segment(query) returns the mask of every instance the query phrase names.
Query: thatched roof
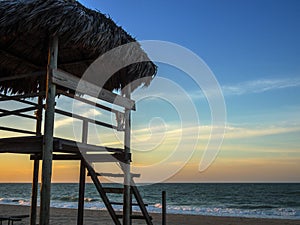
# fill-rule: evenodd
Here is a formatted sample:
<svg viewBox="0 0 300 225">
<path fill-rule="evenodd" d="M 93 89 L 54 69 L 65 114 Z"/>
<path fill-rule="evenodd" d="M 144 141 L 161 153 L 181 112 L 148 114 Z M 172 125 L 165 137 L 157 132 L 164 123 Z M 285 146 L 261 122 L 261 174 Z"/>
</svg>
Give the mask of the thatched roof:
<svg viewBox="0 0 300 225">
<path fill-rule="evenodd" d="M 0 78 L 20 74 L 24 74 L 44 70 L 46 70 L 48 45 L 50 37 L 57 35 L 59 39 L 59 43 L 58 68 L 62 69 L 79 77 L 81 77 L 90 64 L 102 54 L 118 46 L 136 41 L 135 39 L 114 23 L 111 19 L 97 11 L 88 9 L 76 1 L 72 0 L 0 0 Z M 104 86 L 107 90 L 119 89 L 138 78 L 149 77 L 150 79 L 135 83 L 133 89 L 143 84 L 148 85 L 156 72 L 156 67 L 148 58 L 138 45 L 139 51 L 139 55 L 129 57 L 137 57 L 146 58 L 147 62 L 137 63 L 129 66 L 117 72 Z M 39 82 L 36 76 L 29 78 L 20 79 L 16 81 L 2 81 L 0 84 L 0 91 L 8 91 L 14 93 L 28 93 L 36 91 Z"/>
</svg>

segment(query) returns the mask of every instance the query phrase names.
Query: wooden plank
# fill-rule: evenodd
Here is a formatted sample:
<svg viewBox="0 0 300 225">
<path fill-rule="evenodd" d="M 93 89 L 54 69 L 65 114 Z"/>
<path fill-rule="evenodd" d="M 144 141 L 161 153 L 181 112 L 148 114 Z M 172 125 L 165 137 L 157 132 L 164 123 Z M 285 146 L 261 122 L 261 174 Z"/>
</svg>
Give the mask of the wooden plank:
<svg viewBox="0 0 300 225">
<path fill-rule="evenodd" d="M 109 162 L 119 162 L 119 159 L 118 159 L 114 156 L 118 154 L 85 154 L 83 155 L 86 161 L 94 163 Z"/>
<path fill-rule="evenodd" d="M 94 145 L 82 143 L 79 143 L 75 141 L 58 138 L 54 138 L 54 151 L 61 152 L 67 152 L 74 153 L 78 153 L 80 148 L 82 153 L 91 152 L 101 152 L 106 153 L 104 152 L 111 153 L 122 153 L 123 151 L 122 149 L 116 148 L 112 148 Z"/>
<path fill-rule="evenodd" d="M 65 161 L 74 160 L 81 160 L 81 156 L 77 154 L 53 154 L 53 155 L 52 159 L 55 160 L 62 161 L 67 160 Z M 39 155 L 32 155 L 30 156 L 30 160 L 40 160 L 42 159 L 42 155 L 38 154 Z"/>
<path fill-rule="evenodd" d="M 42 151 L 42 137 L 30 136 L 28 137 L 22 137 L 6 138 L 0 139 L 0 153 L 13 153 L 28 154 L 32 154 L 41 153 Z"/>
<path fill-rule="evenodd" d="M 34 77 L 44 75 L 46 74 L 46 71 L 37 71 L 37 72 L 22 74 L 10 76 L 0 78 L 0 82 L 7 81 L 8 81 L 24 78 L 30 77 Z"/>
<path fill-rule="evenodd" d="M 109 187 L 105 187 L 104 190 L 106 193 L 112 193 L 119 194 L 123 194 L 124 189 L 122 188 Z"/>
<path fill-rule="evenodd" d="M 81 80 L 77 77 L 64 71 L 56 69 L 57 70 L 53 70 L 53 83 L 69 88 L 83 94 L 87 94 L 88 95 L 108 102 L 114 104 L 124 107 L 128 109 L 135 110 L 135 102 L 132 100 L 113 93 L 87 81 Z"/>
<path fill-rule="evenodd" d="M 99 121 L 87 118 L 88 117 L 85 117 L 72 113 L 64 111 L 59 109 L 55 109 L 55 112 L 60 114 L 63 115 L 70 117 L 72 117 L 76 119 L 82 120 L 86 120 L 91 123 L 105 127 L 117 130 L 117 126 L 116 126 L 109 124 Z"/>
<path fill-rule="evenodd" d="M 113 177 L 124 177 L 124 174 L 120 174 L 108 173 L 97 173 L 98 176 L 102 176 Z M 132 178 L 135 177 L 139 177 L 142 175 L 138 174 L 131 173 L 130 175 Z"/>
<path fill-rule="evenodd" d="M 118 160 L 117 158 L 116 160 L 115 154 L 90 154 L 85 157 L 87 160 L 89 159 L 93 161 L 94 162 L 117 162 Z M 80 160 L 83 158 L 79 155 L 73 154 L 53 154 L 52 159 L 55 160 Z M 30 158 L 31 160 L 40 159 L 38 160 L 42 159 L 41 156 L 42 155 L 36 156 L 32 155 Z M 29 153 L 31 153 L 30 151 Z M 39 151 L 38 153 L 40 153 Z"/>
<path fill-rule="evenodd" d="M 109 111 L 115 113 L 125 114 L 123 112 L 113 109 L 113 108 L 102 105 L 89 100 L 76 95 L 71 93 L 66 93 L 68 92 L 59 90 L 58 93 L 58 94 L 62 94 L 63 95 L 77 100 L 90 105 L 95 107 L 100 108 L 104 110 Z"/>
<path fill-rule="evenodd" d="M 110 203 L 113 205 L 123 205 L 123 202 L 115 202 L 111 201 Z M 132 206 L 139 206 L 139 204 L 137 203 L 132 203 Z M 148 204 L 145 204 L 145 206 L 148 206 Z M 105 189 L 106 189 L 106 188 L 105 187 Z"/>
<path fill-rule="evenodd" d="M 35 132 L 24 130 L 20 129 L 12 128 L 1 126 L 0 125 L 0 130 L 3 130 L 13 132 L 19 133 L 30 134 L 35 134 Z"/>
</svg>

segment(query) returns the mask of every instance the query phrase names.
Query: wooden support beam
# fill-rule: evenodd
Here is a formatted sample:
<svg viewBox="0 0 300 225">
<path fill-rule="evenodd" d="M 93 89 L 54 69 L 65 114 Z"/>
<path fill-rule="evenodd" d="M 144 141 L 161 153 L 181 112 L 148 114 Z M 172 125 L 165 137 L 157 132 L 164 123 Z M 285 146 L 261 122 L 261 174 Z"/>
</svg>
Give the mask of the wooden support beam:
<svg viewBox="0 0 300 225">
<path fill-rule="evenodd" d="M 80 176 L 79 191 L 78 206 L 77 225 L 83 225 L 84 211 L 84 198 L 86 174 L 86 170 L 84 161 L 82 158 L 80 166 Z M 88 138 L 88 125 L 89 125 L 88 121 L 84 120 L 83 119 L 82 132 L 82 143 L 87 144 Z"/>
<path fill-rule="evenodd" d="M 51 188 L 52 166 L 53 139 L 54 124 L 55 104 L 56 86 L 52 82 L 53 70 L 57 69 L 58 47 L 58 37 L 56 36 L 51 39 L 49 44 L 48 61 L 47 75 L 46 92 L 46 108 L 45 113 L 44 136 L 43 154 L 42 171 L 41 188 L 40 217 L 40 221 L 39 225 L 49 225 L 50 215 L 50 210 Z"/>
<path fill-rule="evenodd" d="M 117 154 L 85 154 L 84 157 L 86 160 L 86 161 L 94 163 L 105 162 L 118 162 L 122 160 L 123 156 L 124 155 L 120 154 L 116 153 Z"/>
<path fill-rule="evenodd" d="M 0 82 L 7 81 L 15 80 L 23 78 L 32 77 L 34 77 L 44 75 L 46 74 L 46 71 L 37 71 L 37 72 L 22 74 L 9 76 L 5 77 L 1 77 L 0 80 Z"/>
<path fill-rule="evenodd" d="M 85 165 L 83 161 L 81 161 L 80 166 L 80 176 L 79 191 L 78 208 L 77 221 L 77 225 L 83 225 L 84 213 L 84 202 L 85 186 L 86 174 L 86 170 Z"/>
<path fill-rule="evenodd" d="M 125 176 L 122 172 L 122 174 L 106 173 L 96 173 L 98 177 L 99 176 L 114 177 L 123 177 Z M 139 177 L 142 175 L 138 174 L 131 173 L 131 177 L 133 178 L 134 177 Z"/>
<path fill-rule="evenodd" d="M 81 156 L 77 154 L 53 154 L 52 156 L 52 160 L 66 161 L 73 160 L 81 160 Z M 38 154 L 36 155 L 32 155 L 30 156 L 30 160 L 42 160 L 42 155 Z"/>
<path fill-rule="evenodd" d="M 18 116 L 25 118 L 32 119 L 36 119 L 36 117 L 34 116 L 29 115 L 20 113 L 16 113 L 16 112 L 3 109 L 0 109 L 0 112 L 4 113 L 2 114 L 0 114 L 0 116 L 1 118 L 5 112 L 6 115 L 3 116 L 9 116 L 13 115 Z"/>
<path fill-rule="evenodd" d="M 2 111 L 4 112 L 0 114 L 0 118 L 5 116 L 14 115 L 26 117 L 28 117 L 32 119 L 32 117 L 28 115 L 21 114 L 21 113 L 31 111 L 36 109 L 36 107 L 26 107 L 28 108 L 24 108 L 10 111 L 8 110 L 6 110 L 0 109 L 0 111 Z M 36 119 L 34 116 L 33 119 Z"/>
<path fill-rule="evenodd" d="M 166 225 L 166 191 L 162 191 L 162 225 Z"/>
<path fill-rule="evenodd" d="M 61 70 L 54 70 L 53 73 L 53 83 L 69 88 L 83 94 L 87 94 L 88 95 L 108 102 L 119 106 L 126 107 L 124 108 L 135 110 L 135 102 L 132 100 L 113 93 L 98 86 L 89 82 L 82 80 L 79 78 L 71 74 Z"/>
<path fill-rule="evenodd" d="M 14 100 L 18 100 L 27 98 L 31 98 L 40 96 L 45 95 L 45 92 L 40 92 L 36 93 L 31 93 L 18 95 L 14 95 L 10 96 L 1 94 L 0 97 L 1 95 L 0 101 Z"/>
<path fill-rule="evenodd" d="M 132 180 L 131 179 L 131 184 L 132 184 L 131 188 L 134 195 L 139 206 L 144 217 L 146 221 L 147 225 L 153 225 L 152 220 L 152 218 L 150 217 L 146 208 L 146 204 L 144 203 L 142 198 L 134 181 Z"/>
<path fill-rule="evenodd" d="M 91 119 L 90 119 L 86 117 L 81 116 L 74 113 L 67 112 L 59 109 L 55 109 L 55 112 L 65 116 L 72 117 L 76 119 L 82 120 L 86 120 L 91 123 L 105 127 L 117 130 L 117 126 L 116 126 L 109 124 L 99 121 Z"/>
<path fill-rule="evenodd" d="M 32 185 L 31 203 L 31 212 L 30 221 L 30 225 L 36 225 L 37 209 L 37 203 L 38 185 L 39 167 L 39 160 L 34 160 L 33 176 Z"/>
<path fill-rule="evenodd" d="M 60 66 L 71 66 L 84 63 L 88 65 L 89 65 L 95 61 L 95 58 L 91 59 L 86 59 L 77 61 L 63 62 L 58 65 Z"/>
<path fill-rule="evenodd" d="M 27 59 L 26 59 L 23 57 L 22 57 L 15 55 L 15 54 L 3 49 L 0 49 L 0 54 L 5 56 L 7 58 L 12 60 L 13 61 L 17 61 L 23 64 L 24 65 L 28 66 L 34 69 L 41 69 L 41 67 L 37 65 L 32 62 L 31 62 Z"/>
<path fill-rule="evenodd" d="M 127 157 L 126 156 L 125 163 L 123 164 L 124 180 L 124 188 L 123 203 L 124 201 L 123 210 L 123 225 L 131 225 L 132 222 L 130 217 L 132 209 L 132 205 L 131 186 L 131 179 L 132 181 L 131 175 L 131 171 L 130 167 L 131 159 Z M 124 143 L 124 151 L 125 155 L 130 155 L 131 153 L 130 147 L 131 129 L 131 110 L 127 108 L 125 110 L 125 122 Z M 125 95 L 129 100 L 131 96 L 131 90 L 130 85 L 128 85 L 125 91 Z"/>
<path fill-rule="evenodd" d="M 0 126 L 0 130 L 8 131 L 13 132 L 19 133 L 30 134 L 35 134 L 35 132 L 25 130 L 13 128 L 8 127 Z"/>
<path fill-rule="evenodd" d="M 37 106 L 35 107 L 43 108 L 43 104 L 41 103 L 40 105 L 34 102 L 29 101 L 17 98 L 18 99 L 13 98 L 15 99 L 9 99 L 9 98 L 14 96 L 9 96 L 1 94 L 0 95 L 0 101 L 12 100 L 15 101 L 30 105 Z M 36 94 L 37 96 L 42 97 L 43 94 L 44 96 L 45 92 L 38 92 L 40 93 Z"/>
<path fill-rule="evenodd" d="M 86 162 L 86 167 L 90 175 L 93 182 L 94 182 L 95 186 L 101 197 L 103 202 L 105 205 L 111 217 L 114 222 L 115 225 L 121 225 L 120 221 L 119 221 L 115 212 L 111 204 L 110 203 L 109 199 L 107 197 L 106 193 L 99 180 L 93 168 L 87 163 Z"/>
<path fill-rule="evenodd" d="M 68 140 L 59 138 L 54 138 L 54 149 L 55 151 L 71 153 L 79 153 L 79 148 L 82 152 L 83 153 L 91 153 L 89 152 L 97 153 L 101 152 L 106 153 L 110 152 L 113 153 L 123 153 L 123 150 L 118 148 L 112 148 L 94 145 L 82 143 L 78 143 L 75 141 Z"/>
<path fill-rule="evenodd" d="M 39 159 L 35 159 L 34 161 L 33 176 L 32 185 L 31 204 L 30 224 L 31 225 L 36 225 L 37 215 L 37 203 L 38 187 L 39 167 Z M 41 135 L 42 123 L 42 107 L 38 107 L 38 109 L 36 113 L 36 136 L 40 137 L 42 134 Z M 43 102 L 43 100 L 42 96 L 39 96 L 38 101 L 38 105 L 41 106 L 42 106 Z"/>
<path fill-rule="evenodd" d="M 6 138 L 2 138 L 0 142 L 0 153 L 9 153 L 28 154 L 39 154 L 43 151 L 41 150 L 42 146 L 42 138 L 40 137 L 32 136 L 22 137 Z"/>
<path fill-rule="evenodd" d="M 68 93 L 65 91 L 58 90 L 57 93 L 74 99 L 90 105 L 95 107 L 100 108 L 107 111 L 115 113 L 119 113 L 123 114 L 122 112 L 114 109 L 110 107 L 105 106 L 94 102 L 84 98 L 71 93 Z"/>
</svg>

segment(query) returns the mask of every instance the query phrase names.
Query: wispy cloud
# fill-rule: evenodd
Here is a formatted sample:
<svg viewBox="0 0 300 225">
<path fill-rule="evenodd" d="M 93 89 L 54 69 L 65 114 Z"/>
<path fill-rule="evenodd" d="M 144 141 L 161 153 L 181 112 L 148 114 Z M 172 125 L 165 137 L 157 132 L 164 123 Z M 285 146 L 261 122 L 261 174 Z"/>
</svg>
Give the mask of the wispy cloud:
<svg viewBox="0 0 300 225">
<path fill-rule="evenodd" d="M 268 91 L 277 90 L 287 88 L 296 87 L 300 87 L 300 78 L 285 78 L 283 79 L 261 79 L 249 81 L 244 82 L 233 85 L 223 85 L 222 88 L 224 95 L 240 95 L 252 93 L 260 93 Z"/>
<path fill-rule="evenodd" d="M 300 87 L 300 78 L 288 78 L 268 79 L 263 79 L 251 80 L 247 81 L 238 83 L 228 84 L 221 85 L 222 94 L 226 97 L 231 96 L 239 96 L 247 94 L 263 93 L 265 92 L 283 89 L 290 88 Z M 194 100 L 199 100 L 206 99 L 212 97 L 218 96 L 219 92 L 218 91 L 208 87 L 205 94 L 200 86 L 199 89 L 186 90 L 186 94 Z M 176 93 L 176 90 L 170 90 L 160 93 L 161 96 L 176 96 L 176 101 L 186 101 L 186 98 L 184 99 L 182 94 Z"/>
<path fill-rule="evenodd" d="M 211 136 L 210 132 L 213 128 L 211 125 L 193 126 L 183 128 L 173 127 L 170 124 L 167 129 L 158 131 L 154 135 L 150 132 L 145 129 L 133 130 L 133 136 L 137 135 L 138 139 L 142 142 L 146 140 L 145 136 L 154 136 L 155 138 L 159 138 L 163 137 L 171 141 L 175 141 L 180 138 L 185 141 L 189 141 L 192 139 L 198 138 L 200 140 L 207 140 L 211 138 L 218 138 L 221 136 L 217 133 L 216 137 Z M 225 139 L 243 139 L 248 138 L 265 136 L 281 134 L 296 132 L 300 131 L 300 124 L 288 124 L 284 125 L 279 123 L 277 124 L 267 125 L 263 127 L 256 127 L 252 125 L 227 125 L 225 128 Z M 216 130 L 221 132 L 224 129 L 221 127 L 215 127 Z"/>
<path fill-rule="evenodd" d="M 229 125 L 226 129 L 226 133 L 225 138 L 232 139 L 241 139 L 245 138 L 256 137 L 272 135 L 288 133 L 293 132 L 298 132 L 300 131 L 300 127 L 292 126 L 294 127 L 283 127 L 275 126 L 260 128 L 256 128 L 236 127 L 229 127 Z"/>
</svg>

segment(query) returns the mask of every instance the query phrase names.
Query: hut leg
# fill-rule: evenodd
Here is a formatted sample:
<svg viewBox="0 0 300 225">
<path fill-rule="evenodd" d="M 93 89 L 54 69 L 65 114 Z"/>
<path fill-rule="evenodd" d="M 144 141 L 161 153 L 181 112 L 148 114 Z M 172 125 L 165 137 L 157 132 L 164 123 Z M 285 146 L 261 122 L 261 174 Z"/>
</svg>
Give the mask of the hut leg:
<svg viewBox="0 0 300 225">
<path fill-rule="evenodd" d="M 79 192 L 78 211 L 77 223 L 78 225 L 82 225 L 83 224 L 84 210 L 84 199 L 85 185 L 86 173 L 86 169 L 85 164 L 83 160 L 81 160 L 80 169 L 80 177 Z M 83 120 L 82 131 L 82 143 L 83 143 L 87 144 L 88 136 L 88 122 L 87 120 Z"/>
<path fill-rule="evenodd" d="M 46 90 L 46 105 L 45 116 L 44 137 L 42 163 L 42 171 L 41 188 L 40 219 L 40 225 L 49 225 L 50 215 L 50 209 L 51 187 L 52 165 L 53 139 L 54 122 L 55 104 L 56 86 L 52 82 L 52 70 L 57 68 L 58 43 L 58 38 L 54 37 L 51 41 L 49 48 L 48 61 L 47 79 Z"/>
<path fill-rule="evenodd" d="M 39 166 L 39 160 L 35 158 L 34 163 L 33 175 L 32 188 L 31 205 L 31 210 L 30 225 L 36 225 L 37 206 L 37 202 L 38 184 Z"/>
<path fill-rule="evenodd" d="M 39 168 L 39 164 L 40 164 L 38 159 L 35 159 L 34 161 L 33 176 L 32 187 L 31 206 L 31 210 L 30 225 L 36 225 L 37 209 L 37 205 L 38 185 Z M 36 123 L 36 136 L 41 136 L 42 134 L 41 135 L 42 122 L 43 98 L 44 97 L 40 96 L 38 98 L 38 107 L 36 115 L 37 120 Z M 41 84 L 43 84 L 43 78 L 41 78 L 40 83 Z M 40 86 L 40 92 L 42 88 Z"/>
<path fill-rule="evenodd" d="M 83 161 L 81 161 L 80 170 L 80 176 L 79 193 L 78 210 L 77 225 L 83 225 L 84 211 L 84 199 L 85 185 L 85 181 L 86 175 L 85 166 Z"/>
<path fill-rule="evenodd" d="M 131 113 L 130 109 L 125 109 L 125 131 L 124 136 L 125 158 L 126 156 L 124 167 L 123 166 L 124 174 L 124 194 L 123 199 L 124 203 L 123 208 L 123 225 L 131 225 L 131 210 L 132 206 L 131 201 L 131 183 L 130 164 L 131 160 L 130 155 L 130 146 L 131 126 L 131 120 L 130 122 L 131 117 Z M 130 99 L 130 92 L 131 94 L 130 86 L 129 84 L 126 90 L 126 97 Z"/>
<path fill-rule="evenodd" d="M 166 191 L 162 191 L 162 225 L 166 225 Z"/>
</svg>

